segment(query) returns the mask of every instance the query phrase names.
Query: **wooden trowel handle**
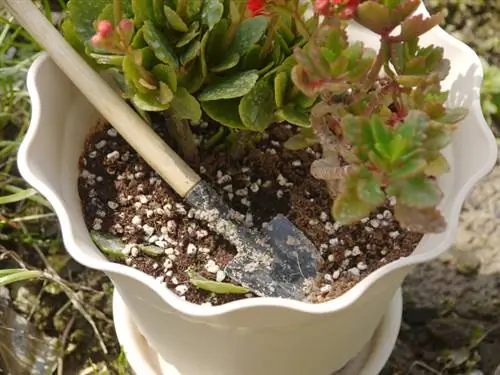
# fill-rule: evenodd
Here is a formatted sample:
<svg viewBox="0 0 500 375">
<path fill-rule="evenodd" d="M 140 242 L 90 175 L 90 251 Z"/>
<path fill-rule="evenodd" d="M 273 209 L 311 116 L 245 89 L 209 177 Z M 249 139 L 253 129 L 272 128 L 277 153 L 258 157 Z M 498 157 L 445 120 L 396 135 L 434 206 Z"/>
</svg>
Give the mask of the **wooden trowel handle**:
<svg viewBox="0 0 500 375">
<path fill-rule="evenodd" d="M 0 0 L 0 5 L 4 4 L 6 8 L 29 33 L 35 38 L 51 57 L 52 59 L 101 114 L 144 159 L 181 197 L 185 197 L 201 179 L 151 128 L 104 80 L 97 72 L 92 69 L 36 7 L 31 0 Z"/>
</svg>

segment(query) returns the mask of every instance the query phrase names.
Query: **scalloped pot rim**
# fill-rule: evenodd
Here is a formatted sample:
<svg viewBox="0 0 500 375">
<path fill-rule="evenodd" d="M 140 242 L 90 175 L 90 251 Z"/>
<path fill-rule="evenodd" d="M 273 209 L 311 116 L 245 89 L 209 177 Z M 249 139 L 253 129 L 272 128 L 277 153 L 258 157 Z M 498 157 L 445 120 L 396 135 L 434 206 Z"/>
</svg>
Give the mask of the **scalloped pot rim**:
<svg viewBox="0 0 500 375">
<path fill-rule="evenodd" d="M 29 168 L 28 157 L 30 146 L 35 142 L 40 129 L 41 107 L 41 96 L 44 92 L 39 92 L 36 82 L 36 77 L 41 66 L 50 58 L 43 53 L 31 66 L 27 79 L 28 90 L 32 103 L 32 119 L 24 140 L 19 150 L 18 161 L 20 172 L 27 181 L 49 200 L 53 206 L 63 229 L 63 239 L 69 253 L 80 263 L 88 267 L 129 277 L 144 284 L 154 291 L 168 304 L 183 314 L 193 317 L 210 317 L 219 316 L 243 309 L 267 306 L 275 306 L 312 314 L 324 314 L 342 310 L 350 306 L 379 278 L 397 269 L 413 266 L 430 260 L 445 252 L 453 243 L 457 232 L 460 212 L 465 199 L 474 185 L 494 167 L 497 159 L 497 147 L 495 139 L 484 118 L 480 103 L 480 90 L 475 90 L 471 111 L 479 134 L 486 139 L 484 146 L 485 158 L 482 168 L 478 168 L 467 180 L 449 203 L 451 208 L 446 218 L 448 222 L 447 230 L 441 234 L 442 240 L 429 252 L 409 256 L 390 263 L 371 273 L 351 289 L 335 299 L 319 304 L 315 304 L 278 298 L 262 297 L 231 302 L 220 306 L 201 306 L 182 300 L 167 288 L 161 285 L 150 276 L 136 269 L 106 260 L 96 260 L 80 250 L 74 236 L 74 227 L 69 213 L 60 197 L 48 186 L 43 183 Z M 472 60 L 481 66 L 479 58 L 472 49 L 437 26 L 431 33 L 435 33 L 436 38 L 461 50 Z M 482 68 L 478 84 L 482 83 Z M 421 245 L 430 234 L 421 239 Z M 424 8 L 419 11 L 427 12 Z M 92 242 L 89 246 L 95 246 Z"/>
</svg>

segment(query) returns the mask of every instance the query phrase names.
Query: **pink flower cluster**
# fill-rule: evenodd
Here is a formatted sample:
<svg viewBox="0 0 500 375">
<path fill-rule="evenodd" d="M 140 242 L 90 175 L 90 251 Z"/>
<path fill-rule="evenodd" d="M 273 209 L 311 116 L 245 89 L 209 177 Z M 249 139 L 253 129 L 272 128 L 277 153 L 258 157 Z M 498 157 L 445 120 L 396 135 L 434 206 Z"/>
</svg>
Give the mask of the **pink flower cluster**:
<svg viewBox="0 0 500 375">
<path fill-rule="evenodd" d="M 113 52 L 122 51 L 126 49 L 132 38 L 134 27 L 133 21 L 128 19 L 122 19 L 119 23 L 115 30 L 113 26 L 112 22 L 108 20 L 102 20 L 98 22 L 96 29 L 96 34 L 92 37 L 91 42 L 92 45 L 97 48 L 102 48 Z"/>
<path fill-rule="evenodd" d="M 337 15 L 341 18 L 347 20 L 353 18 L 360 3 L 360 0 L 316 0 L 314 8 L 317 13 L 323 16 L 330 17 Z"/>
</svg>

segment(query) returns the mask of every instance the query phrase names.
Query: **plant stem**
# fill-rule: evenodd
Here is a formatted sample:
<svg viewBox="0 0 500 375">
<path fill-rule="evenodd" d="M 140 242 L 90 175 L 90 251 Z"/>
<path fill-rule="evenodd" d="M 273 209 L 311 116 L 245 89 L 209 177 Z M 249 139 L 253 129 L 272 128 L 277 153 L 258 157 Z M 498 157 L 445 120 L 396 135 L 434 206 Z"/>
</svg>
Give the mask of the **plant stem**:
<svg viewBox="0 0 500 375">
<path fill-rule="evenodd" d="M 121 5 L 120 1 L 122 0 L 113 0 L 114 21 L 115 26 L 118 26 L 119 22 L 120 22 L 122 17 Z"/>
<path fill-rule="evenodd" d="M 381 43 L 380 49 L 374 62 L 368 74 L 367 80 L 366 87 L 367 88 L 371 87 L 379 75 L 380 71 L 384 65 L 384 63 L 386 60 L 390 45 L 386 38 L 382 37 L 380 41 Z"/>
<path fill-rule="evenodd" d="M 167 123 L 167 129 L 170 135 L 175 141 L 180 149 L 183 157 L 188 163 L 193 163 L 197 164 L 199 160 L 198 150 L 190 125 L 187 121 L 179 119 L 175 114 L 169 113 L 167 116 L 168 125 Z"/>
</svg>

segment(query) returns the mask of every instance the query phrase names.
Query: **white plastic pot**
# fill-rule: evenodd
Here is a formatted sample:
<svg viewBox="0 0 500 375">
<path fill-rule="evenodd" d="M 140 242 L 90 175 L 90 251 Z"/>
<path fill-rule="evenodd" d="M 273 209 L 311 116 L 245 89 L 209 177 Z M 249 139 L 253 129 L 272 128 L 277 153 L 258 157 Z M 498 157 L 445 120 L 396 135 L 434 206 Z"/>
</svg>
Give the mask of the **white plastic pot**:
<svg viewBox="0 0 500 375">
<path fill-rule="evenodd" d="M 83 150 L 85 139 L 101 117 L 47 56 L 39 57 L 29 72 L 28 85 L 33 107 L 30 127 L 19 152 L 19 167 L 23 177 L 51 202 L 60 221 L 66 248 L 75 260 L 88 267 L 104 271 L 112 280 L 141 332 L 164 359 L 184 375 L 325 375 L 340 368 L 358 353 L 373 335 L 394 295 L 406 276 L 416 264 L 428 261 L 446 251 L 455 239 L 461 207 L 469 191 L 495 164 L 497 153 L 495 140 L 482 115 L 480 104 L 480 88 L 482 81 L 482 68 L 479 58 L 471 49 L 439 28 L 435 28 L 424 37 L 423 43 L 441 45 L 452 64 L 451 73 L 443 85 L 450 90 L 449 104 L 467 106 L 471 113 L 461 124 L 446 155 L 451 165 L 451 172 L 439 180 L 445 195 L 441 208 L 448 222 L 448 229 L 442 234 L 425 236 L 412 255 L 386 265 L 368 276 L 339 298 L 322 304 L 310 304 L 289 300 L 266 298 L 247 299 L 215 307 L 204 307 L 183 301 L 151 277 L 135 269 L 108 261 L 94 245 L 85 226 L 77 189 L 78 160 Z M 351 24 L 349 36 L 375 46 L 378 42 L 373 33 Z M 427 12 L 423 6 L 418 11 Z"/>
</svg>

